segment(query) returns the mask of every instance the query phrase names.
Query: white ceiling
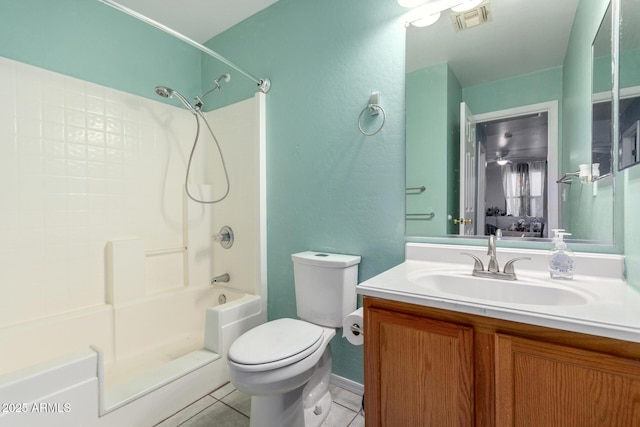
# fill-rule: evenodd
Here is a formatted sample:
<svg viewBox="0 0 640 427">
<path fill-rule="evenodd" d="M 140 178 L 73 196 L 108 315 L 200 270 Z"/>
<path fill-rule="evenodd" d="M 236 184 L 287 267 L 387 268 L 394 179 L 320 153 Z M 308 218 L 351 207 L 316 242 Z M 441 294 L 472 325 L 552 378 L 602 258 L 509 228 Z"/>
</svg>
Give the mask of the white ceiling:
<svg viewBox="0 0 640 427">
<path fill-rule="evenodd" d="M 544 69 L 556 67 L 562 64 L 578 0 L 490 0 L 493 21 L 486 24 L 456 33 L 447 12 L 443 12 L 440 20 L 431 26 L 423 28 L 409 27 L 407 34 L 407 72 L 413 71 L 447 61 L 463 87 Z M 202 43 L 276 2 L 278 0 L 114 0 L 124 6 L 149 17 L 198 42 Z"/>
<path fill-rule="evenodd" d="M 115 0 L 116 2 L 148 17 L 190 38 L 196 42 L 203 43 L 218 34 L 271 5 L 278 0 L 161 0 Z"/>
</svg>

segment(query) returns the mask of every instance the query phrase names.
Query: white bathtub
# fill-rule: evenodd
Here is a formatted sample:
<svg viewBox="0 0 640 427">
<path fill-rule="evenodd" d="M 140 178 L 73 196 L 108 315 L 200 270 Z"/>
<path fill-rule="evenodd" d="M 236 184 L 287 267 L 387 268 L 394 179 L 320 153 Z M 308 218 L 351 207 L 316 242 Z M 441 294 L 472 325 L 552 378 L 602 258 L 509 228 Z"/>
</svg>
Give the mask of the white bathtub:
<svg viewBox="0 0 640 427">
<path fill-rule="evenodd" d="M 229 346 L 238 335 L 267 320 L 260 297 L 241 293 L 229 288 L 207 285 L 181 289 L 118 305 L 105 305 L 37 321 L 0 329 L 0 426 L 141 426 L 152 426 L 227 381 L 226 354 Z M 217 304 L 222 294 L 227 303 Z"/>
</svg>

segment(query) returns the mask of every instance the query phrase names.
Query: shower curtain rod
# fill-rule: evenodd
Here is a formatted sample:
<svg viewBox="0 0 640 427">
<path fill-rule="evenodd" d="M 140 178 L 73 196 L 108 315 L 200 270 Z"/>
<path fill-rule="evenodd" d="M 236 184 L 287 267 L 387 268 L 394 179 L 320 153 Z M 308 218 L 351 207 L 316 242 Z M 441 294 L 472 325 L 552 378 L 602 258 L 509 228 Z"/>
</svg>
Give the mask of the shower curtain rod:
<svg viewBox="0 0 640 427">
<path fill-rule="evenodd" d="M 257 78 L 243 70 L 238 66 L 225 58 L 216 52 L 197 42 L 174 30 L 150 18 L 111 0 L 97 0 L 103 3 L 157 28 L 181 40 L 205 53 L 231 67 L 256 83 L 261 91 L 264 93 L 268 92 L 271 86 L 269 78 Z"/>
</svg>

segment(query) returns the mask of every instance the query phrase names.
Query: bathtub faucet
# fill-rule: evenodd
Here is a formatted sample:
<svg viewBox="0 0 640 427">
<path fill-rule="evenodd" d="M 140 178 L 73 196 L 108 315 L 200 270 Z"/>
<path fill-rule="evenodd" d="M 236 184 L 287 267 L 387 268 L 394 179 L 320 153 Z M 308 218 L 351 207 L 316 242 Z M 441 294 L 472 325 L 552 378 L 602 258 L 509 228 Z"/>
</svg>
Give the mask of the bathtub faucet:
<svg viewBox="0 0 640 427">
<path fill-rule="evenodd" d="M 211 283 L 212 285 L 217 283 L 224 282 L 229 282 L 230 280 L 230 275 L 226 273 L 215 277 L 211 279 Z"/>
</svg>

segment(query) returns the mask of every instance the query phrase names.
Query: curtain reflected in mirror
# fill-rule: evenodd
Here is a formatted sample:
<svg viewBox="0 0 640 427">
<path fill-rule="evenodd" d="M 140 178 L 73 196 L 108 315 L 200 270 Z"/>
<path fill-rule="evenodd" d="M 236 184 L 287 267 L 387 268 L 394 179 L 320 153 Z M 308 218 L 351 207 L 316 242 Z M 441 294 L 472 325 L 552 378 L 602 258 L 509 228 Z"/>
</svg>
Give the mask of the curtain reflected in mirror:
<svg viewBox="0 0 640 427">
<path fill-rule="evenodd" d="M 546 176 L 546 161 L 538 161 L 536 162 L 509 164 L 503 166 L 502 178 L 505 195 L 506 215 L 517 216 L 544 217 L 544 199 L 546 184 L 545 180 Z"/>
</svg>

